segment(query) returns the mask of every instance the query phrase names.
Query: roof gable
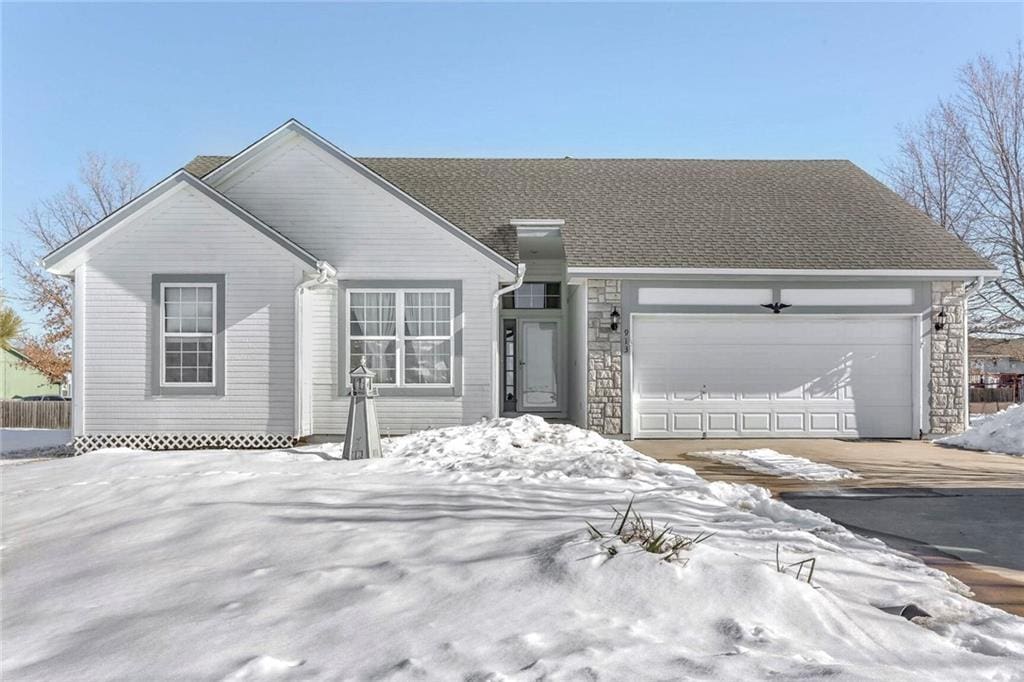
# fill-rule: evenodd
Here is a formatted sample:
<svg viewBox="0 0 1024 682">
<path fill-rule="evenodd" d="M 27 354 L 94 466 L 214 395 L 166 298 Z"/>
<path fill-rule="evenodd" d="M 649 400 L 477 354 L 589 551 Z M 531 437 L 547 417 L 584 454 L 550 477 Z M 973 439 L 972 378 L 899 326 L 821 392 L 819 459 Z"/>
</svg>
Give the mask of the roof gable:
<svg viewBox="0 0 1024 682">
<path fill-rule="evenodd" d="M 514 276 L 517 271 L 516 265 L 507 257 L 469 232 L 454 224 L 445 217 L 407 192 L 296 120 L 292 119 L 232 157 L 197 157 L 188 165 L 200 171 L 206 171 L 202 181 L 216 188 L 255 161 L 296 135 L 303 137 L 338 162 L 362 176 L 393 197 L 410 207 L 436 225 L 479 253 L 506 273 Z"/>
<path fill-rule="evenodd" d="M 316 257 L 183 168 L 174 173 L 43 258 L 42 263 L 47 270 L 56 274 L 70 274 L 81 258 L 85 248 L 95 244 L 161 201 L 176 190 L 186 186 L 193 189 L 219 207 L 251 227 L 309 267 L 316 267 L 317 261 Z"/>
</svg>

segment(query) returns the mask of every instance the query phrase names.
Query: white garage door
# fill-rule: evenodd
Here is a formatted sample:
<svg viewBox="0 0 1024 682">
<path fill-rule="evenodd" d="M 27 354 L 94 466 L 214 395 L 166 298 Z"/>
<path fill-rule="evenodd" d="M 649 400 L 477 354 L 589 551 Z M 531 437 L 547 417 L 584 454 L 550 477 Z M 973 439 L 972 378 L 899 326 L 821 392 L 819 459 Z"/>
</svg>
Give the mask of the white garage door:
<svg viewBox="0 0 1024 682">
<path fill-rule="evenodd" d="M 703 317 L 679 315 L 637 316 L 632 322 L 632 426 L 634 437 L 720 437 L 811 436 L 912 437 L 913 388 L 912 327 L 909 318 L 865 317 L 849 318 L 797 316 Z"/>
</svg>

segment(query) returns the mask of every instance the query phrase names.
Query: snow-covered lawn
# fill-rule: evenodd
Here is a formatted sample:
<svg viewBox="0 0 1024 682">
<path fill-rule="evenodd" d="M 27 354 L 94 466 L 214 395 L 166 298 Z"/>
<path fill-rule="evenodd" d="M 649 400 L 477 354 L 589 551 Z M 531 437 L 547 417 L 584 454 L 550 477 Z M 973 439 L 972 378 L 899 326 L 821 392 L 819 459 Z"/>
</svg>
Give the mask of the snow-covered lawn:
<svg viewBox="0 0 1024 682">
<path fill-rule="evenodd" d="M 302 679 L 587 680 L 823 678 L 849 679 L 1010 680 L 1024 677 L 1024 620 L 970 600 L 958 582 L 873 540 L 860 539 L 822 517 L 772 500 L 763 488 L 705 482 L 684 466 L 663 464 L 595 434 L 525 416 L 388 440 L 384 460 L 337 462 L 338 445 L 284 451 L 153 453 L 109 451 L 6 469 L 3 479 L 3 680 Z M 624 546 L 614 558 L 590 537 L 584 522 L 609 529 L 612 505 L 623 508 L 634 495 L 634 508 L 683 534 L 716 533 L 673 564 Z M 813 585 L 776 570 L 776 547 L 784 564 L 816 557 Z M 914 623 L 879 608 L 914 603 L 932 616 Z"/>
<path fill-rule="evenodd" d="M 971 419 L 971 427 L 962 434 L 940 438 L 935 442 L 974 450 L 987 451 L 1015 455 L 1024 455 L 1024 405 L 1014 405 L 998 413 L 983 415 Z"/>
<path fill-rule="evenodd" d="M 861 478 L 859 475 L 849 470 L 814 461 L 801 457 L 788 455 L 766 448 L 747 450 L 723 450 L 687 453 L 690 456 L 704 458 L 726 463 L 759 473 L 786 478 L 794 478 L 819 481 L 830 481 Z"/>
<path fill-rule="evenodd" d="M 0 428 L 0 465 L 12 463 L 34 458 L 64 454 L 68 454 L 70 450 L 69 444 L 72 439 L 71 430 L 53 429 Z"/>
</svg>

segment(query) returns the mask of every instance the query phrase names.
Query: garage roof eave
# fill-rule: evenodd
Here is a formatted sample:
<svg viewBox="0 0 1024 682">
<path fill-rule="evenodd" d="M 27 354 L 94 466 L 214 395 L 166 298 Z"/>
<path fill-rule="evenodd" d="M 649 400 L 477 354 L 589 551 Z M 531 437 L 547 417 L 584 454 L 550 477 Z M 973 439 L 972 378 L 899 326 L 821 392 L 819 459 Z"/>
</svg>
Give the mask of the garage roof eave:
<svg viewBox="0 0 1024 682">
<path fill-rule="evenodd" d="M 571 281 L 592 278 L 641 279 L 735 277 L 740 278 L 784 278 L 788 277 L 811 278 L 855 278 L 859 279 L 880 278 L 930 280 L 971 280 L 979 278 L 998 279 L 1003 274 L 997 269 L 801 269 L 767 268 L 686 268 L 569 266 L 566 272 Z"/>
</svg>

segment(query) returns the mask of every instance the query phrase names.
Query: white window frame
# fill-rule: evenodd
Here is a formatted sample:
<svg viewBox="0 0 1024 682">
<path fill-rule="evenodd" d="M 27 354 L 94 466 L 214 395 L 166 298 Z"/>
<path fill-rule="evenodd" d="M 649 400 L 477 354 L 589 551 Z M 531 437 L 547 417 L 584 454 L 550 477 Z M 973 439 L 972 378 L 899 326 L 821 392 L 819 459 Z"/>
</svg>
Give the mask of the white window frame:
<svg viewBox="0 0 1024 682">
<path fill-rule="evenodd" d="M 157 322 L 160 326 L 160 369 L 159 386 L 164 387 L 199 387 L 208 388 L 217 386 L 217 336 L 219 332 L 217 328 L 218 313 L 217 306 L 217 284 L 213 282 L 161 282 L 160 287 L 159 318 Z M 200 338 L 209 337 L 211 341 L 211 382 L 166 382 L 166 340 L 168 336 Z M 166 288 L 209 288 L 212 292 L 212 317 L 211 332 L 166 332 Z"/>
<path fill-rule="evenodd" d="M 352 368 L 351 346 L 353 340 L 380 341 L 394 340 L 396 344 L 395 356 L 396 360 L 395 375 L 395 383 L 382 383 L 374 381 L 375 386 L 394 388 L 454 388 L 455 368 L 456 307 L 455 290 L 451 288 L 431 288 L 407 287 L 405 288 L 354 288 L 345 290 L 344 305 L 345 343 L 345 384 L 349 383 L 347 375 Z M 405 336 L 405 293 L 431 294 L 441 293 L 449 295 L 449 334 L 445 336 Z M 352 293 L 363 294 L 395 294 L 395 305 L 396 331 L 394 336 L 356 336 L 351 333 L 351 297 Z M 405 340 L 416 341 L 449 341 L 449 381 L 445 383 L 406 383 L 405 378 Z"/>
</svg>

